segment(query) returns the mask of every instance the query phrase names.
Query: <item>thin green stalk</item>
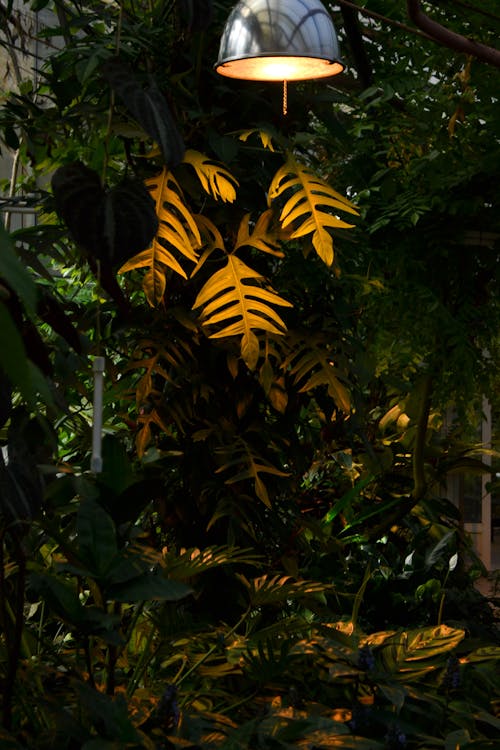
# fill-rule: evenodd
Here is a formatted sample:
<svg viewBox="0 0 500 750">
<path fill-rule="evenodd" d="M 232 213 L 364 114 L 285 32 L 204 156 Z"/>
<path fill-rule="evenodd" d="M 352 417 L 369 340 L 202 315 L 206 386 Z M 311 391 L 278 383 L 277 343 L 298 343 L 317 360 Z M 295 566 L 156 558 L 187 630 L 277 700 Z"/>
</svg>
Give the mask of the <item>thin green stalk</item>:
<svg viewBox="0 0 500 750">
<path fill-rule="evenodd" d="M 90 648 L 90 641 L 89 637 L 84 637 L 83 648 L 85 657 L 85 661 L 89 678 L 88 676 L 89 683 L 93 689 L 96 687 L 95 681 L 93 673 L 92 662 Z"/>
<path fill-rule="evenodd" d="M 134 672 L 127 688 L 127 698 L 131 699 L 137 687 L 139 682 L 148 666 L 158 651 L 159 650 L 159 646 L 150 653 L 150 647 L 153 640 L 156 627 L 152 625 L 143 651 L 136 665 Z"/>
<path fill-rule="evenodd" d="M 4 634 L 5 643 L 7 652 L 10 650 L 10 635 L 8 629 L 7 606 L 7 599 L 5 585 L 5 570 L 4 547 L 4 539 L 5 533 L 3 530 L 0 534 L 0 628 Z"/>
<path fill-rule="evenodd" d="M 235 703 L 234 703 L 229 706 L 225 707 L 221 707 L 217 709 L 217 713 L 223 715 L 229 713 L 252 700 L 259 694 L 259 689 L 255 689 L 250 695 L 246 696 Z"/>
<path fill-rule="evenodd" d="M 110 644 L 107 650 L 106 681 L 106 693 L 111 696 L 114 695 L 116 684 L 116 666 L 119 654 L 118 646 Z M 113 607 L 113 614 L 121 616 L 121 606 L 119 602 L 114 602 Z"/>
<path fill-rule="evenodd" d="M 359 611 L 364 595 L 366 588 L 371 577 L 371 567 L 369 562 L 367 565 L 362 583 L 355 597 L 351 618 L 354 628 L 356 627 Z"/>
<path fill-rule="evenodd" d="M 204 654 L 182 675 L 177 683 L 175 683 L 177 687 L 194 671 L 209 658 L 210 655 L 220 648 L 220 644 L 218 640 L 208 651 Z M 226 634 L 225 639 L 233 635 L 248 616 L 252 608 L 249 606 L 242 616 L 229 632 Z"/>
<path fill-rule="evenodd" d="M 439 606 L 437 620 L 437 626 L 440 626 L 442 623 L 444 605 L 446 594 L 446 586 L 447 582 L 450 572 L 449 568 L 443 581 L 442 590 Z"/>
</svg>

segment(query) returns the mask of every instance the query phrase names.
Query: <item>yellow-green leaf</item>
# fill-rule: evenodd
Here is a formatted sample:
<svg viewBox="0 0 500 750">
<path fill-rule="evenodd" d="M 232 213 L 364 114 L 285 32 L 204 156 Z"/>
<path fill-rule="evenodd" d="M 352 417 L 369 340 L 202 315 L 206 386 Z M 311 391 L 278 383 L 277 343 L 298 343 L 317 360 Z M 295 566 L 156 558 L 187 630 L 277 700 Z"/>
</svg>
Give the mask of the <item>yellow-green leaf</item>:
<svg viewBox="0 0 500 750">
<path fill-rule="evenodd" d="M 238 182 L 226 168 L 221 164 L 194 150 L 186 150 L 183 162 L 190 164 L 195 170 L 204 190 L 216 200 L 221 200 L 225 202 L 233 202 L 236 197 L 236 189 Z"/>
<path fill-rule="evenodd" d="M 143 287 L 149 304 L 154 307 L 160 303 L 164 295 L 166 282 L 166 269 L 168 268 L 187 279 L 187 274 L 173 252 L 178 252 L 180 256 L 194 263 L 198 260 L 197 250 L 201 247 L 202 242 L 200 233 L 196 220 L 187 207 L 180 187 L 172 174 L 165 168 L 162 173 L 144 182 L 154 201 L 159 222 L 158 231 L 149 248 L 134 256 L 119 269 L 119 274 L 142 268 L 150 268 L 143 281 Z"/>
<path fill-rule="evenodd" d="M 216 471 L 216 473 L 226 472 L 233 468 L 234 472 L 225 482 L 226 484 L 230 485 L 246 480 L 253 480 L 255 495 L 270 508 L 270 501 L 267 489 L 261 475 L 266 474 L 281 477 L 289 476 L 288 474 L 275 466 L 265 458 L 255 453 L 251 444 L 242 438 L 240 438 L 232 445 L 230 456 L 223 455 L 227 459 Z M 218 453 L 225 453 L 221 449 Z"/>
<path fill-rule="evenodd" d="M 250 214 L 246 214 L 240 223 L 235 248 L 236 251 L 239 247 L 249 246 L 277 257 L 283 257 L 284 253 L 279 249 L 280 243 L 277 228 L 271 226 L 274 217 L 274 213 L 270 208 L 260 215 L 253 227 L 250 222 Z"/>
<path fill-rule="evenodd" d="M 200 317 L 203 327 L 223 325 L 218 330 L 210 334 L 211 339 L 238 335 L 242 337 L 242 356 L 249 369 L 254 369 L 257 363 L 256 343 L 259 343 L 253 331 L 259 330 L 282 335 L 286 330 L 285 323 L 272 306 L 292 306 L 272 290 L 263 286 L 265 280 L 262 275 L 250 268 L 235 255 L 229 255 L 225 266 L 214 274 L 201 289 L 192 308 L 202 308 Z"/>
<path fill-rule="evenodd" d="M 293 226 L 292 239 L 311 235 L 312 244 L 318 255 L 328 266 L 332 265 L 334 258 L 334 251 L 332 238 L 328 230 L 330 228 L 349 228 L 353 226 L 340 219 L 337 215 L 339 211 L 357 215 L 357 209 L 349 200 L 336 191 L 324 180 L 306 166 L 298 162 L 290 154 L 286 163 L 278 171 L 272 181 L 269 191 L 269 204 L 278 198 L 285 198 L 286 202 L 280 213 L 280 218 L 283 228 Z"/>
<path fill-rule="evenodd" d="M 196 265 L 191 274 L 192 278 L 200 270 L 208 258 L 215 250 L 225 250 L 224 241 L 220 232 L 210 219 L 202 215 L 196 215 L 195 217 L 201 234 L 203 251 Z"/>
<path fill-rule="evenodd" d="M 268 149 L 273 152 L 276 151 L 272 142 L 272 134 L 264 130 L 260 129 L 249 129 L 242 131 L 239 135 L 239 139 L 245 143 L 251 135 L 256 134 L 258 135 L 261 141 L 263 147 Z"/>
<path fill-rule="evenodd" d="M 306 392 L 320 386 L 326 386 L 329 394 L 339 409 L 348 413 L 350 406 L 350 399 L 348 391 L 339 376 L 339 372 L 332 358 L 332 354 L 327 344 L 323 339 L 322 334 L 305 338 L 298 337 L 289 356 L 285 359 L 282 369 L 288 368 L 296 383 L 300 388 L 300 392 Z"/>
<path fill-rule="evenodd" d="M 166 287 L 166 278 L 164 269 L 156 266 L 149 270 L 144 277 L 143 282 L 143 287 L 148 301 L 151 306 L 156 306 L 163 298 Z"/>
</svg>

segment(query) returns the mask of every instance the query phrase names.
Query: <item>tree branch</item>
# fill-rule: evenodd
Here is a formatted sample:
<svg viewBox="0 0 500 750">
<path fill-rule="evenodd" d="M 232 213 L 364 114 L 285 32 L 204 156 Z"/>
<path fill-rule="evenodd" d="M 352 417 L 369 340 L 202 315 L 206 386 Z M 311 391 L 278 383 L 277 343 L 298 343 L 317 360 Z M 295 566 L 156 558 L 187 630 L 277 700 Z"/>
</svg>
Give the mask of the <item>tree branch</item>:
<svg viewBox="0 0 500 750">
<path fill-rule="evenodd" d="M 409 17 L 416 26 L 433 40 L 455 51 L 470 55 L 482 61 L 500 68 L 500 51 L 496 49 L 475 41 L 456 33 L 434 21 L 428 16 L 422 12 L 419 0 L 407 0 L 407 7 Z"/>
<path fill-rule="evenodd" d="M 335 4 L 337 4 L 343 7 L 350 8 L 365 16 L 396 27 L 417 36 L 420 36 L 424 38 L 430 38 L 428 35 L 418 29 L 390 18 L 379 13 L 358 5 L 350 0 L 336 0 Z"/>
<path fill-rule="evenodd" d="M 362 33 L 359 26 L 359 22 L 357 12 L 352 8 L 342 4 L 341 10 L 344 26 L 354 59 L 355 66 L 359 76 L 363 88 L 368 88 L 373 82 L 373 75 L 369 59 L 364 46 Z"/>
</svg>

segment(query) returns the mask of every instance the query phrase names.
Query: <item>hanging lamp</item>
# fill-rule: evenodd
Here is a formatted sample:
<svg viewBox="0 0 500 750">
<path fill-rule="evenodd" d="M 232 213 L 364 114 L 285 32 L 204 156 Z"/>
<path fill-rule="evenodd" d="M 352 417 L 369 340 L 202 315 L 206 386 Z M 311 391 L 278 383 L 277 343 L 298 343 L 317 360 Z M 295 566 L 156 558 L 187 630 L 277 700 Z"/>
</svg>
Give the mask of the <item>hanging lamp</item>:
<svg viewBox="0 0 500 750">
<path fill-rule="evenodd" d="M 230 13 L 222 35 L 218 59 L 214 69 L 219 73 L 232 78 L 260 81 L 296 81 L 333 76 L 343 71 L 344 65 L 340 59 L 337 35 L 329 13 L 319 0 L 240 0 Z"/>
</svg>

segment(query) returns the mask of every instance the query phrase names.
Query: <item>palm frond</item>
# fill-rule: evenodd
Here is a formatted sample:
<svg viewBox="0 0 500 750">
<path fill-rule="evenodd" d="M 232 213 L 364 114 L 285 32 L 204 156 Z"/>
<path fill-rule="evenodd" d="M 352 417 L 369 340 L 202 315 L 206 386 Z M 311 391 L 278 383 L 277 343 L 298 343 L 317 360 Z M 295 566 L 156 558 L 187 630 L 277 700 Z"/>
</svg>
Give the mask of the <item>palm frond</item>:
<svg viewBox="0 0 500 750">
<path fill-rule="evenodd" d="M 232 565 L 237 563 L 249 565 L 257 565 L 261 558 L 250 549 L 226 546 L 211 546 L 203 549 L 193 548 L 182 550 L 180 554 L 164 550 L 163 555 L 163 565 L 167 569 L 169 577 L 178 580 L 185 580 L 211 569 L 226 565 Z"/>
<path fill-rule="evenodd" d="M 249 580 L 245 576 L 238 574 L 238 577 L 246 589 L 251 605 L 255 607 L 280 604 L 293 599 L 302 599 L 323 597 L 325 593 L 332 590 L 331 586 L 318 581 L 304 580 L 294 580 L 289 576 L 273 576 L 265 575 Z"/>
</svg>

